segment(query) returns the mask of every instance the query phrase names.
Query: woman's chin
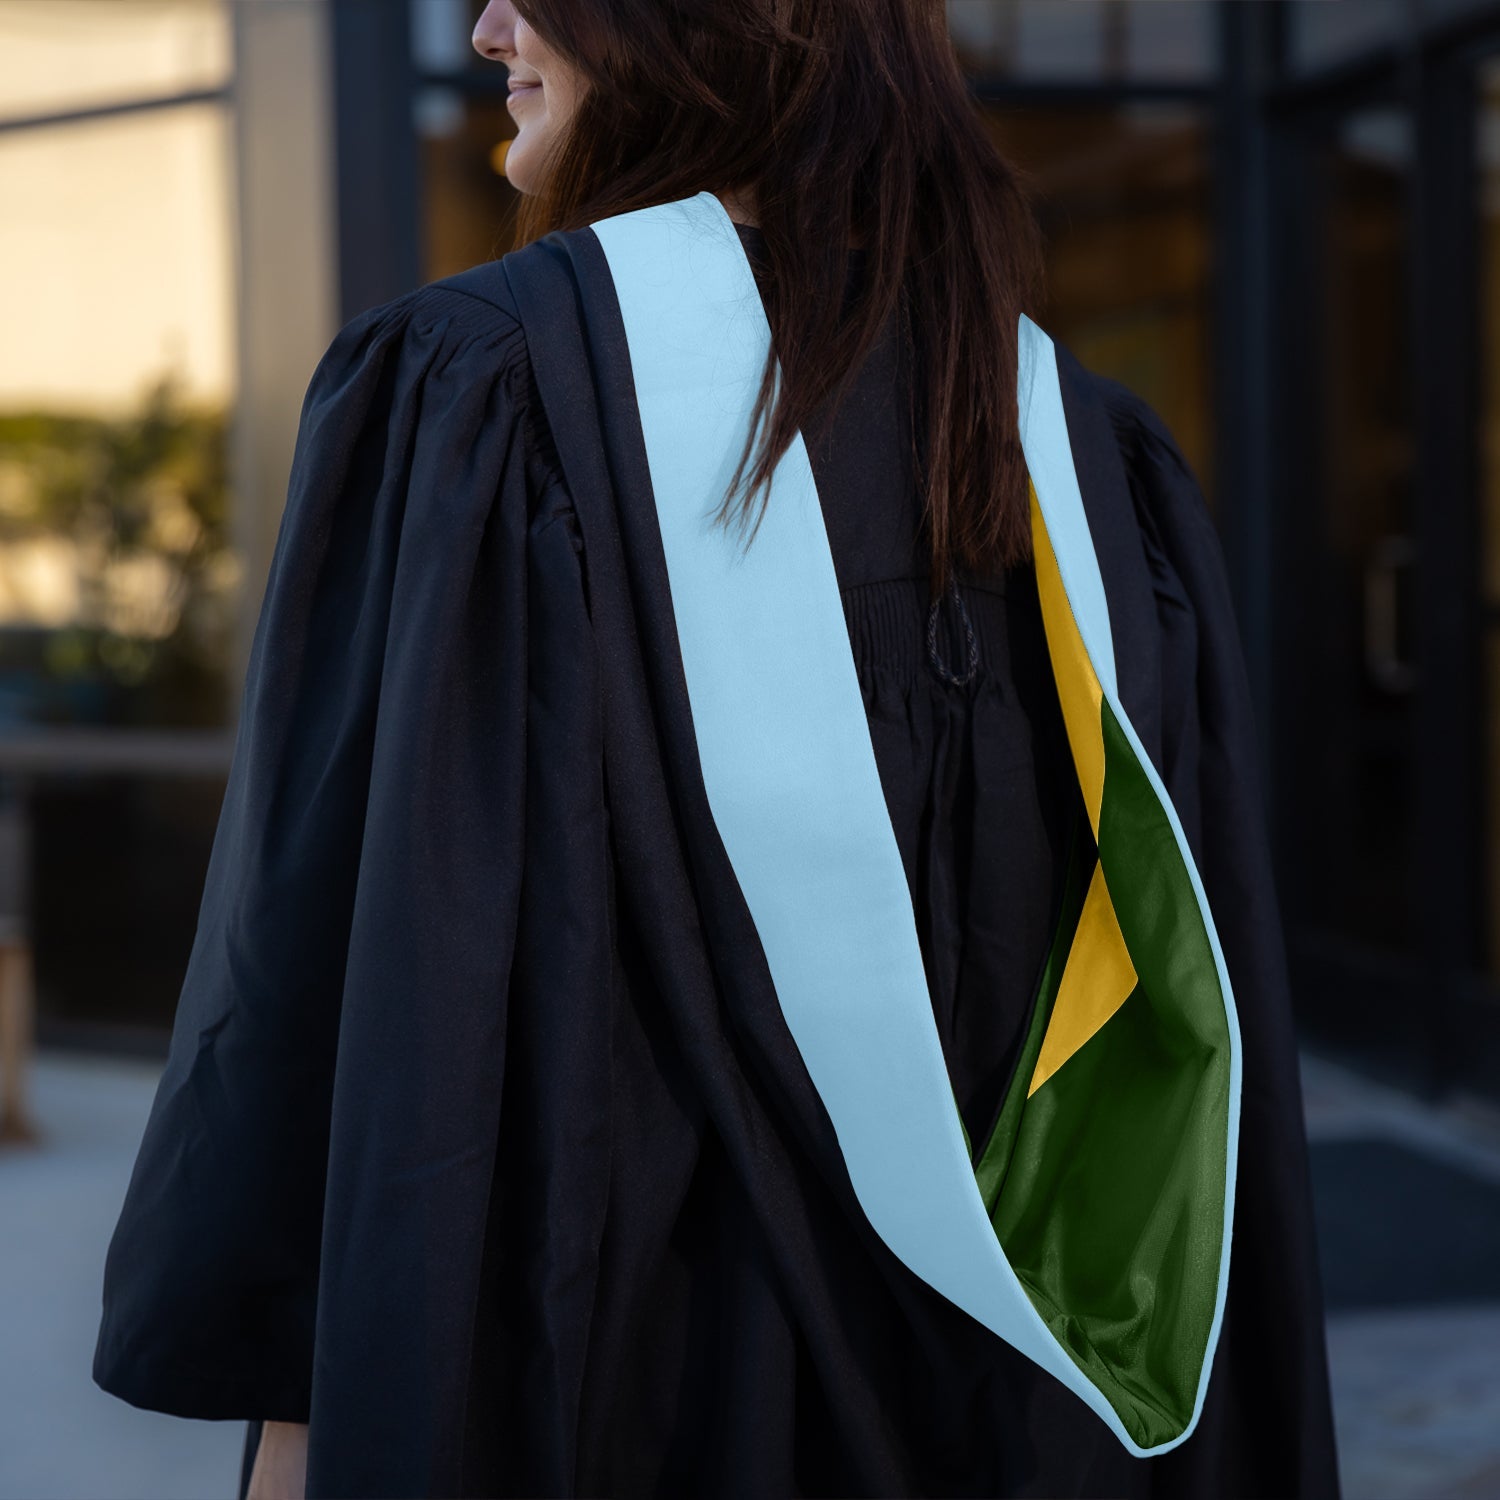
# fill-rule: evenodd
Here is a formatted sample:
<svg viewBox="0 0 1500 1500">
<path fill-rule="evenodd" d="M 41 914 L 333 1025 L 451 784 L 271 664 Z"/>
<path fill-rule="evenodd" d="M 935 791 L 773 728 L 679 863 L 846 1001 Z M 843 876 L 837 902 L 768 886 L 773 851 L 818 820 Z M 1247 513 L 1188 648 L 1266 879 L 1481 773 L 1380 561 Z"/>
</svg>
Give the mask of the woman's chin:
<svg viewBox="0 0 1500 1500">
<path fill-rule="evenodd" d="M 533 153 L 519 136 L 512 140 L 504 160 L 504 174 L 512 187 L 524 195 L 533 191 L 535 175 L 531 158 Z"/>
</svg>

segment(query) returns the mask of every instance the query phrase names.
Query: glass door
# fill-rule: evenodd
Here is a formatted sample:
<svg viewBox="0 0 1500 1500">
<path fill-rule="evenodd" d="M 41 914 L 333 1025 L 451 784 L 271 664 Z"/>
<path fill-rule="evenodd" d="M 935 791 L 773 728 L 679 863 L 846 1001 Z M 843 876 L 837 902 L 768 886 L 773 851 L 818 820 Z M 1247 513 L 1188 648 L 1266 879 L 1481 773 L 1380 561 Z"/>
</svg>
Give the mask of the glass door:
<svg viewBox="0 0 1500 1500">
<path fill-rule="evenodd" d="M 1422 994 L 1419 919 L 1419 725 L 1429 687 L 1419 661 L 1416 420 L 1412 319 L 1414 121 L 1405 105 L 1374 99 L 1299 125 L 1286 162 L 1291 198 L 1284 236 L 1291 267 L 1280 395 L 1285 439 L 1275 631 L 1278 651 L 1277 772 L 1283 895 L 1297 1004 L 1308 1025 L 1369 1062 L 1430 1076 L 1436 1053 Z"/>
<path fill-rule="evenodd" d="M 1477 307 L 1469 322 L 1477 347 L 1469 364 L 1477 373 L 1473 467 L 1476 502 L 1468 536 L 1472 541 L 1472 595 L 1466 615 L 1473 639 L 1470 666 L 1474 711 L 1468 719 L 1472 746 L 1475 855 L 1471 900 L 1473 941 L 1466 946 L 1466 963 L 1457 988 L 1457 1003 L 1472 1084 L 1500 1096 L 1500 53 L 1493 52 L 1476 63 L 1472 90 L 1466 92 L 1471 117 L 1472 189 L 1466 200 L 1472 211 L 1473 274 Z"/>
<path fill-rule="evenodd" d="M 1500 50 L 1439 57 L 1404 94 L 1326 103 L 1288 123 L 1279 140 L 1288 195 L 1278 232 L 1283 271 L 1277 457 L 1277 710 L 1275 724 L 1278 838 L 1290 957 L 1299 1012 L 1310 1032 L 1406 1084 L 1438 1093 L 1460 1088 L 1500 1097 Z"/>
</svg>

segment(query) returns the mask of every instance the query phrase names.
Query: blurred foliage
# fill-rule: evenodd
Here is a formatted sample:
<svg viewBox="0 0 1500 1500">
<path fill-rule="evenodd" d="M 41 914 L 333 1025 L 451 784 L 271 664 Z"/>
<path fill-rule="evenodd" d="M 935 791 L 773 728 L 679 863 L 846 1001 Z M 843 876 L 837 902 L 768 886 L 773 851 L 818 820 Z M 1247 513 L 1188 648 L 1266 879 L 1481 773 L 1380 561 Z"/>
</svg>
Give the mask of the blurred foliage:
<svg viewBox="0 0 1500 1500">
<path fill-rule="evenodd" d="M 44 411 L 0 414 L 0 722 L 79 723 L 163 727 L 211 726 L 225 723 L 225 679 L 232 648 L 239 565 L 231 544 L 227 411 L 187 408 L 170 374 L 152 386 L 139 413 L 123 419 Z"/>
</svg>

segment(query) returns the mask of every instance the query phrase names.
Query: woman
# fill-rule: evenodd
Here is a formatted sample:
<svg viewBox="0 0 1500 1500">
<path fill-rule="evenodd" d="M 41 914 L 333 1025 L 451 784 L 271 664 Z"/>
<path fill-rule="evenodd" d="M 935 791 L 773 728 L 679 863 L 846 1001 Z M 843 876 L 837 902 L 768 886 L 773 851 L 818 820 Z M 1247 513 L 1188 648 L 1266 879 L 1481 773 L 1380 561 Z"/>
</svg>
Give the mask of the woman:
<svg viewBox="0 0 1500 1500">
<path fill-rule="evenodd" d="M 1211 523 L 1173 438 L 1138 397 L 1087 372 L 1031 322 L 1039 255 L 1024 197 L 975 116 L 936 0 L 493 1 L 475 26 L 475 47 L 509 69 L 523 249 L 364 313 L 339 333 L 313 377 L 243 702 L 238 743 L 168 1061 L 109 1258 L 95 1380 L 126 1400 L 179 1415 L 249 1420 L 243 1490 L 271 1496 L 570 1494 L 1337 1494 L 1293 1033 L 1253 773 L 1248 702 Z M 1068 1005 L 1098 1012 L 1060 1051 Z M 1082 1276 L 1047 1299 L 1053 1262 Z M 715 529 L 697 510 L 723 491 Z"/>
</svg>

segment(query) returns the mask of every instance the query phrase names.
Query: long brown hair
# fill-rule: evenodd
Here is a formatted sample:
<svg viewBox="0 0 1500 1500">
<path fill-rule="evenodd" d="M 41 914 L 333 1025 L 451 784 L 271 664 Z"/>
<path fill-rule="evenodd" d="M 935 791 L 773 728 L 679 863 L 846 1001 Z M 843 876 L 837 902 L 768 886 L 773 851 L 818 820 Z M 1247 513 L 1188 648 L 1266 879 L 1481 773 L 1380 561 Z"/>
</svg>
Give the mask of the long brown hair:
<svg viewBox="0 0 1500 1500">
<path fill-rule="evenodd" d="M 953 564 L 992 574 L 1030 556 L 1029 504 L 1016 415 L 1017 318 L 1041 291 L 1042 255 L 1028 181 L 996 150 L 949 37 L 943 0 L 514 0 L 517 11 L 585 80 L 581 101 L 536 191 L 519 204 L 516 243 L 703 191 L 742 193 L 754 205 L 769 259 L 770 281 L 762 285 L 773 340 L 741 460 L 715 519 L 728 522 L 758 433 L 762 442 L 737 511 L 742 525 L 780 457 L 827 397 L 842 400 L 846 376 L 863 360 L 894 311 L 911 365 L 913 458 L 922 493 L 935 594 L 947 584 Z M 850 236 L 865 248 L 866 273 L 858 299 L 843 313 Z"/>
</svg>

